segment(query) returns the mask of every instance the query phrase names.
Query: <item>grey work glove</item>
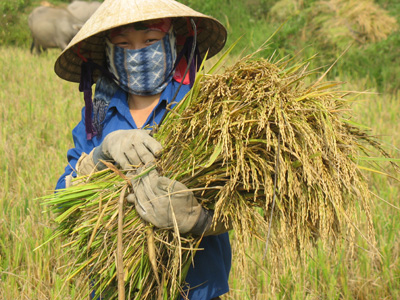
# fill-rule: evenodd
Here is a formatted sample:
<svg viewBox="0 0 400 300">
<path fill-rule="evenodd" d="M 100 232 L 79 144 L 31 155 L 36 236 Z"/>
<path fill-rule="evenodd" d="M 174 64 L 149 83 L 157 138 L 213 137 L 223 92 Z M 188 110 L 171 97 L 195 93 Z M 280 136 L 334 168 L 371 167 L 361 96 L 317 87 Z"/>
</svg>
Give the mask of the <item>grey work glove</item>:
<svg viewBox="0 0 400 300">
<path fill-rule="evenodd" d="M 150 135 L 148 130 L 133 129 L 131 130 L 118 130 L 111 133 L 106 136 L 101 144 L 93 150 L 93 161 L 99 171 L 107 168 L 100 160 L 109 161 L 118 165 L 123 169 L 129 169 L 133 166 L 139 166 L 143 164 L 145 165 L 156 160 L 154 159 L 160 155 L 162 148 L 161 144 Z"/>
<path fill-rule="evenodd" d="M 141 218 L 159 228 L 167 229 L 168 228 L 174 228 L 175 220 L 180 233 L 191 233 L 201 235 L 205 229 L 204 227 L 209 223 L 211 226 L 212 216 L 201 219 L 201 216 L 207 216 L 206 210 L 200 205 L 192 192 L 183 184 L 177 181 L 166 178 L 159 175 L 156 170 L 152 170 L 147 174 L 137 179 L 132 180 L 133 189 L 133 193 L 128 196 L 127 200 L 135 205 L 137 211 Z M 207 223 L 198 224 L 199 220 Z"/>
</svg>

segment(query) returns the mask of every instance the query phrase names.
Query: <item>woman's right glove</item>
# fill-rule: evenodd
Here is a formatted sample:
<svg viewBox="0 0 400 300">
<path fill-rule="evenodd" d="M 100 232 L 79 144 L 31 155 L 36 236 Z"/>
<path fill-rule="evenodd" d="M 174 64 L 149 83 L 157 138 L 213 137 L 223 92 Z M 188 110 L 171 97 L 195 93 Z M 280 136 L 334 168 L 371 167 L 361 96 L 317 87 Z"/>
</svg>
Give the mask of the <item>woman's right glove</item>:
<svg viewBox="0 0 400 300">
<path fill-rule="evenodd" d="M 213 227 L 212 225 L 214 212 L 211 210 L 207 210 L 201 206 L 191 191 L 182 183 L 159 175 L 156 170 L 153 170 L 137 179 L 132 180 L 133 193 L 127 196 L 128 202 L 134 204 L 137 211 L 141 218 L 159 228 L 168 229 L 174 228 L 175 223 L 180 233 L 191 233 L 195 235 L 216 235 L 228 231 L 231 225 L 225 226 L 222 222 Z"/>
<path fill-rule="evenodd" d="M 130 169 L 134 166 L 137 167 L 151 163 L 161 154 L 162 147 L 160 143 L 151 136 L 147 130 L 133 129 L 129 130 L 118 130 L 111 133 L 106 136 L 101 144 L 93 149 L 89 155 L 84 153 L 79 160 L 76 167 L 78 174 L 87 175 L 94 171 L 99 171 L 105 169 L 106 167 L 100 160 L 111 162 L 124 169 Z"/>
</svg>

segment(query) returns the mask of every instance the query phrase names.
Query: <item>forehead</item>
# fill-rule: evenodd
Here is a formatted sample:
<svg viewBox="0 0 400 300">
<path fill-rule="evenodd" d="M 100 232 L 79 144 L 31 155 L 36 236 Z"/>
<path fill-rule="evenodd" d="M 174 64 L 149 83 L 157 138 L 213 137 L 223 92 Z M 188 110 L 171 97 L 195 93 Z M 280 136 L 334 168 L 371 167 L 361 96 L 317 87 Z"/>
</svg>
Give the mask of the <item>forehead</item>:
<svg viewBox="0 0 400 300">
<path fill-rule="evenodd" d="M 166 18 L 162 19 L 158 19 L 139 22 L 134 23 L 122 26 L 116 28 L 111 30 L 109 34 L 110 38 L 111 38 L 117 35 L 123 34 L 128 32 L 146 30 L 151 31 L 155 31 L 168 32 L 171 26 L 171 19 L 169 18 Z"/>
</svg>

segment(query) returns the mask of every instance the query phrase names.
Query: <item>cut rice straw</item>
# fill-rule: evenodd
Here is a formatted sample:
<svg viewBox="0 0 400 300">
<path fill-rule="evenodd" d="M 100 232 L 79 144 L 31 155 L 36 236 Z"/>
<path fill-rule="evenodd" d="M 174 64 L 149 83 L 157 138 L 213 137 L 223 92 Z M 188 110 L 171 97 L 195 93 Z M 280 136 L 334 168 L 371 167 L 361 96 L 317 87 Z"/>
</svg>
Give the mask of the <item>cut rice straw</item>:
<svg viewBox="0 0 400 300">
<path fill-rule="evenodd" d="M 163 144 L 163 153 L 155 167 L 160 174 L 179 181 L 186 185 L 205 208 L 215 210 L 214 221 L 231 223 L 240 245 L 235 251 L 245 271 L 247 246 L 253 237 L 268 242 L 268 262 L 272 267 L 271 274 L 283 265 L 280 259 L 282 250 L 296 253 L 300 256 L 318 240 L 332 248 L 336 241 L 346 237 L 351 249 L 355 244 L 357 230 L 374 248 L 375 240 L 372 219 L 370 191 L 362 167 L 357 164 L 359 155 L 370 157 L 368 149 L 378 150 L 382 156 L 390 159 L 377 140 L 366 133 L 364 129 L 351 121 L 351 96 L 357 94 L 340 91 L 338 83 L 318 81 L 306 84 L 314 73 L 307 71 L 308 61 L 296 63 L 290 58 L 273 62 L 272 58 L 264 59 L 249 54 L 219 74 L 199 72 L 193 87 L 186 97 L 175 106 L 153 136 Z M 113 300 L 123 293 L 131 299 L 176 299 L 187 294 L 184 279 L 196 252 L 202 237 L 179 235 L 176 230 L 161 230 L 143 222 L 130 204 L 126 205 L 116 221 L 116 211 L 122 208 L 122 198 L 125 192 L 131 193 L 130 180 L 138 180 L 150 170 L 134 176 L 132 170 L 119 170 L 111 164 L 109 169 L 77 178 L 76 185 L 46 197 L 45 201 L 57 214 L 58 227 L 54 236 L 64 235 L 66 247 L 75 261 L 70 279 L 77 274 L 86 272 L 82 290 L 91 282 L 97 295 Z M 365 215 L 362 222 L 357 216 L 361 213 Z M 216 72 L 220 60 L 212 70 Z M 118 258 L 117 265 L 114 258 L 116 251 Z"/>
</svg>

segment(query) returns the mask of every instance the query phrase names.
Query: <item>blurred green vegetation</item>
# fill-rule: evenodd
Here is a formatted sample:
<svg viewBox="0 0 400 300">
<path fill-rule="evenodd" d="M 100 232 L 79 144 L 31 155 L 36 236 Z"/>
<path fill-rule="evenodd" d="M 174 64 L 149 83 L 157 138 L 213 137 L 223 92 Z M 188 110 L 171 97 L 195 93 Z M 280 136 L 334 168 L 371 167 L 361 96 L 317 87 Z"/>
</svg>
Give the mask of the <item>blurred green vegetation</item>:
<svg viewBox="0 0 400 300">
<path fill-rule="evenodd" d="M 400 70 L 400 42 L 399 27 L 394 22 L 400 23 L 400 2 L 387 0 L 341 0 L 335 1 L 299 0 L 178 0 L 194 9 L 218 19 L 225 25 L 228 31 L 228 45 L 242 37 L 233 54 L 254 52 L 283 24 L 282 27 L 272 40 L 272 44 L 264 51 L 260 55 L 270 56 L 273 52 L 277 59 L 289 55 L 296 55 L 302 58 L 307 58 L 317 53 L 317 58 L 313 60 L 311 68 L 331 65 L 342 54 L 347 51 L 328 75 L 328 79 L 336 79 L 344 74 L 348 77 L 358 77 L 367 79 L 368 84 L 367 89 L 375 89 L 380 92 L 397 92 L 400 84 L 395 80 Z M 0 39 L 3 45 L 12 45 L 27 48 L 31 45 L 30 33 L 27 23 L 28 15 L 32 9 L 40 4 L 41 0 L 0 0 Z M 64 6 L 73 0 L 48 0 L 50 4 L 57 6 Z"/>
<path fill-rule="evenodd" d="M 29 30 L 27 24 L 27 8 L 32 5 L 32 0 L 16 0 L 12 1 L 4 0 L 0 0 L 0 39 L 4 45 L 14 45 L 21 46 L 25 45 L 29 42 L 30 38 Z"/>
<path fill-rule="evenodd" d="M 32 41 L 28 25 L 28 15 L 35 7 L 39 6 L 42 0 L 0 0 L 0 37 L 1 45 L 24 47 L 26 48 L 30 47 Z M 64 6 L 73 0 L 46 0 L 45 2 L 55 6 Z"/>
<path fill-rule="evenodd" d="M 279 26 L 284 25 L 272 40 L 273 44 L 262 54 L 269 56 L 273 53 L 279 58 L 289 55 L 294 55 L 306 58 L 318 53 L 317 58 L 312 61 L 310 68 L 332 65 L 341 54 L 345 53 L 328 75 L 328 79 L 338 79 L 338 77 L 366 79 L 366 89 L 372 89 L 377 91 L 394 93 L 399 89 L 400 83 L 396 79 L 400 71 L 400 39 L 398 23 L 400 22 L 400 2 L 386 0 L 340 1 L 321 1 L 311 0 L 307 1 L 291 0 L 251 0 L 245 1 L 223 0 L 204 5 L 204 1 L 194 0 L 183 0 L 185 4 L 217 18 L 227 27 L 229 35 L 228 45 L 244 35 L 235 51 L 238 52 L 245 48 L 250 52 L 256 50 Z"/>
</svg>

